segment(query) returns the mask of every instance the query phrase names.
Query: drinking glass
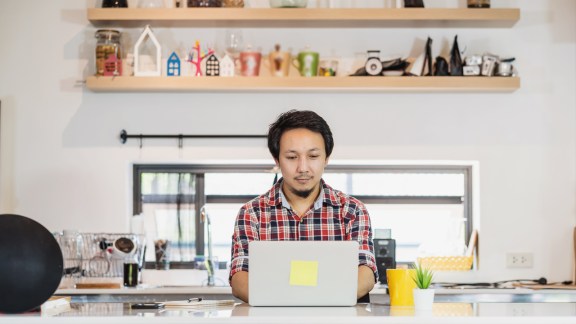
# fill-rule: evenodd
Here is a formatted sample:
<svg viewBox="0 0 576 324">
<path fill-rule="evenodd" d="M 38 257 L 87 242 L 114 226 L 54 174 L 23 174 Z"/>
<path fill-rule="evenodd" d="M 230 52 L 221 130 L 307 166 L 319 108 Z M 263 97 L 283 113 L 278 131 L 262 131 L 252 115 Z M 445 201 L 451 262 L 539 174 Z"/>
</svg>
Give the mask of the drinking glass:
<svg viewBox="0 0 576 324">
<path fill-rule="evenodd" d="M 242 31 L 237 29 L 226 30 L 224 43 L 226 53 L 231 57 L 234 62 L 235 66 L 235 75 L 238 75 L 240 71 L 239 57 L 244 48 Z"/>
</svg>

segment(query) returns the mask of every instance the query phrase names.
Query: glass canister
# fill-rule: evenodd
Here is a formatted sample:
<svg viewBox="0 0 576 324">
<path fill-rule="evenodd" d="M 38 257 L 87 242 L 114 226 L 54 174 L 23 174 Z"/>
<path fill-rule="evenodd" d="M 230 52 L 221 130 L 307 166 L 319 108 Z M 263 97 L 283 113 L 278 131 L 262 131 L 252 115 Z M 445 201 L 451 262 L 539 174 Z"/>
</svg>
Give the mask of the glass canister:
<svg viewBox="0 0 576 324">
<path fill-rule="evenodd" d="M 64 262 L 64 275 L 75 278 L 80 277 L 82 273 L 82 262 L 83 240 L 81 234 L 76 230 L 64 230 L 61 238 L 60 245 L 62 251 Z"/>
<path fill-rule="evenodd" d="M 222 7 L 222 0 L 188 0 L 188 7 Z"/>
<path fill-rule="evenodd" d="M 120 32 L 116 30 L 107 30 L 97 30 L 95 36 L 97 39 L 97 43 L 95 52 L 96 60 L 96 76 L 121 75 L 122 66 L 121 55 Z"/>
<path fill-rule="evenodd" d="M 223 0 L 223 4 L 222 5 L 223 7 L 236 8 L 240 8 L 244 7 L 244 0 Z"/>
<path fill-rule="evenodd" d="M 271 0 L 269 1 L 271 9 L 272 8 L 305 8 L 307 5 L 308 0 Z"/>
<path fill-rule="evenodd" d="M 468 8 L 490 8 L 490 0 L 467 0 L 467 4 Z"/>
</svg>

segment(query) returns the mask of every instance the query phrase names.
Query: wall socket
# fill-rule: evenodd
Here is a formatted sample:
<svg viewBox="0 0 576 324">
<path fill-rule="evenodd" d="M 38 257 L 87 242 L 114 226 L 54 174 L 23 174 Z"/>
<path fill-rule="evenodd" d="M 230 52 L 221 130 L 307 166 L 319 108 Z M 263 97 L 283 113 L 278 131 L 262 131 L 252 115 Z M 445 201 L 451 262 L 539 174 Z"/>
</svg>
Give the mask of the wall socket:
<svg viewBox="0 0 576 324">
<path fill-rule="evenodd" d="M 533 254 L 531 253 L 507 253 L 506 258 L 507 256 L 507 268 L 532 268 L 533 266 Z"/>
</svg>

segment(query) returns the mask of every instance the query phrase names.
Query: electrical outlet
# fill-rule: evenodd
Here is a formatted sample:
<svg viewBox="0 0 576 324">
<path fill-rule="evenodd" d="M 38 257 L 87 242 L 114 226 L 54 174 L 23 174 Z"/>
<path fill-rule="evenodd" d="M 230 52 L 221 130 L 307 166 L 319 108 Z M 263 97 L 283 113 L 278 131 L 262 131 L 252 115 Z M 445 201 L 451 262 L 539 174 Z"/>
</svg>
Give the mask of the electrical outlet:
<svg viewBox="0 0 576 324">
<path fill-rule="evenodd" d="M 533 266 L 533 254 L 531 253 L 507 253 L 507 268 L 532 268 Z"/>
</svg>

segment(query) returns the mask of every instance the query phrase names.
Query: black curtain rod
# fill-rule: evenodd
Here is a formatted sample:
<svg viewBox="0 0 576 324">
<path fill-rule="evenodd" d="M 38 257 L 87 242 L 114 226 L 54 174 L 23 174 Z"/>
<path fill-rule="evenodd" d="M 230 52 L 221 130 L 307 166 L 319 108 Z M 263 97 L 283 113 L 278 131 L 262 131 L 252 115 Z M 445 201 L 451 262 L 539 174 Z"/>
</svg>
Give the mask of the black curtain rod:
<svg viewBox="0 0 576 324">
<path fill-rule="evenodd" d="M 181 140 L 185 138 L 207 138 L 211 139 L 230 138 L 234 139 L 245 138 L 267 138 L 267 135 L 185 135 L 181 134 L 173 135 L 153 135 L 149 134 L 145 135 L 144 134 L 134 135 L 129 135 L 125 130 L 121 130 L 120 137 L 122 144 L 125 144 L 128 139 L 133 138 L 139 139 L 141 140 L 147 138 L 165 139 L 166 138 L 175 139 L 179 139 Z"/>
</svg>

